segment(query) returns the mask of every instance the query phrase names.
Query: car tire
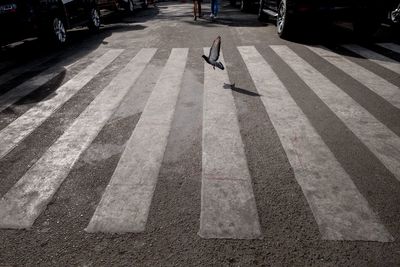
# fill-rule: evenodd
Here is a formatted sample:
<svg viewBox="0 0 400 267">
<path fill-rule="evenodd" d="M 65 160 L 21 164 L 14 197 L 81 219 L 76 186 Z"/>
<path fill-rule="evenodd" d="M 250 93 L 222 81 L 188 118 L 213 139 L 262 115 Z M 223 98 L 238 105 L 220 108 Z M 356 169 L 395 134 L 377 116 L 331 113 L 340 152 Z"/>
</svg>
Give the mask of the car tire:
<svg viewBox="0 0 400 267">
<path fill-rule="evenodd" d="M 132 15 L 133 14 L 135 10 L 135 6 L 133 0 L 128 0 L 127 4 L 126 5 L 126 11 L 130 14 Z"/>
<path fill-rule="evenodd" d="M 46 39 L 50 39 L 51 43 L 56 46 L 60 47 L 66 44 L 67 40 L 67 32 L 64 20 L 59 16 L 55 15 L 49 21 L 49 26 L 47 31 L 46 29 L 43 35 Z"/>
<path fill-rule="evenodd" d="M 393 23 L 393 25 L 399 25 L 400 23 L 400 2 L 396 9 L 395 8 L 391 10 L 389 15 L 390 17 L 391 23 Z"/>
<path fill-rule="evenodd" d="M 240 11 L 245 12 L 246 12 L 250 11 L 251 7 L 250 9 L 250 1 L 248 0 L 241 0 L 240 3 Z"/>
<path fill-rule="evenodd" d="M 260 0 L 259 4 L 258 15 L 258 20 L 261 21 L 266 21 L 268 20 L 268 16 L 267 14 L 263 12 L 263 8 L 265 1 L 266 0 Z"/>
<path fill-rule="evenodd" d="M 277 32 L 279 36 L 283 39 L 288 39 L 292 33 L 292 29 L 294 24 L 292 16 L 287 12 L 287 0 L 281 0 L 279 3 L 278 7 L 277 24 Z"/>
<path fill-rule="evenodd" d="M 100 17 L 100 12 L 97 7 L 92 7 L 90 11 L 89 18 L 88 27 L 90 31 L 95 32 L 99 30 L 101 24 Z"/>
</svg>

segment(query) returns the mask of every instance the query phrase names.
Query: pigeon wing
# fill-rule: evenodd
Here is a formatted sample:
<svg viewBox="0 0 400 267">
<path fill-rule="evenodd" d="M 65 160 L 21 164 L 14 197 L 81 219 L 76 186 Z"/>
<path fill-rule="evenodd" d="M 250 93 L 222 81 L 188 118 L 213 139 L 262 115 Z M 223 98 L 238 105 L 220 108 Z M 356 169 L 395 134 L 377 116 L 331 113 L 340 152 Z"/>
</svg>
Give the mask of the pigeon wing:
<svg viewBox="0 0 400 267">
<path fill-rule="evenodd" d="M 217 61 L 219 57 L 220 51 L 221 42 L 221 38 L 219 35 L 214 41 L 210 49 L 209 57 L 210 61 Z"/>
</svg>

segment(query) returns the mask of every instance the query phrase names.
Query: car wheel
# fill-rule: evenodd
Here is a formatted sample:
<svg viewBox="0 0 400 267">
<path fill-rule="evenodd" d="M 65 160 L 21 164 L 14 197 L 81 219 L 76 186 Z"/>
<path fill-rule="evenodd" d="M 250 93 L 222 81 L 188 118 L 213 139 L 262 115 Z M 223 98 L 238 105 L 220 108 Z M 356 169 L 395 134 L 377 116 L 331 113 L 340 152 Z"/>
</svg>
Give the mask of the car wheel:
<svg viewBox="0 0 400 267">
<path fill-rule="evenodd" d="M 65 44 L 67 40 L 67 34 L 65 26 L 63 21 L 60 17 L 56 16 L 51 20 L 51 39 L 56 45 L 60 46 Z"/>
<path fill-rule="evenodd" d="M 99 10 L 95 7 L 92 7 L 90 13 L 90 17 L 88 25 L 88 28 L 92 31 L 98 31 L 100 27 L 101 22 L 100 21 L 100 14 Z"/>
<path fill-rule="evenodd" d="M 268 15 L 263 12 L 263 8 L 264 6 L 265 0 L 260 0 L 259 4 L 258 15 L 258 20 L 261 21 L 267 21 L 268 19 Z"/>
<path fill-rule="evenodd" d="M 287 11 L 287 0 L 281 0 L 278 7 L 277 22 L 277 32 L 280 37 L 285 39 L 289 37 L 293 22 Z"/>
<path fill-rule="evenodd" d="M 240 10 L 243 12 L 248 12 L 250 9 L 250 5 L 248 0 L 241 0 L 240 5 Z"/>
<path fill-rule="evenodd" d="M 393 24 L 400 24 L 400 2 L 398 6 L 398 7 L 394 9 L 394 10 L 390 12 L 390 19 Z"/>
<path fill-rule="evenodd" d="M 134 12 L 135 6 L 133 0 L 128 0 L 127 7 L 127 11 L 131 14 L 135 13 Z"/>
</svg>

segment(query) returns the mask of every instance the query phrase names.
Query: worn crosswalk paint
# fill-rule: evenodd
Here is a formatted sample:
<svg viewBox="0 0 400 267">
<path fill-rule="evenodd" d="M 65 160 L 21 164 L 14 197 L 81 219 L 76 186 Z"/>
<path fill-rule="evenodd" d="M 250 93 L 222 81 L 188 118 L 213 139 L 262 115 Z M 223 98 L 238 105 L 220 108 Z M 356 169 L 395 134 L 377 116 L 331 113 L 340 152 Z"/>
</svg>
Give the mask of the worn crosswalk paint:
<svg viewBox="0 0 400 267">
<path fill-rule="evenodd" d="M 343 47 L 371 61 L 392 71 L 398 74 L 400 74 L 400 63 L 392 59 L 380 54 L 368 49 L 358 45 L 354 44 L 346 44 L 348 45 L 343 45 Z"/>
<path fill-rule="evenodd" d="M 86 230 L 90 232 L 141 232 L 145 230 L 147 220 L 151 202 L 166 147 L 176 105 L 187 60 L 188 48 L 174 48 L 149 98 L 141 116 L 127 144 L 109 184 L 106 189 L 98 206 Z"/>
<path fill-rule="evenodd" d="M 23 73 L 24 73 L 38 66 L 51 59 L 50 55 L 45 57 L 41 58 L 27 64 L 24 64 L 15 68 L 0 75 L 0 85 L 1 85 L 8 81 L 17 77 Z"/>
<path fill-rule="evenodd" d="M 270 46 L 302 79 L 319 97 L 345 124 L 370 150 L 400 182 L 400 138 L 388 128 L 380 122 L 348 95 L 290 49 L 285 46 Z"/>
<path fill-rule="evenodd" d="M 305 115 L 297 105 L 285 87 L 269 65 L 253 46 L 238 48 L 247 67 L 254 83 L 261 96 L 262 101 L 278 135 L 294 172 L 296 178 L 310 206 L 320 230 L 323 239 L 332 240 L 352 240 L 391 241 L 392 237 L 378 219 L 364 198 L 359 192 L 351 179 L 315 130 Z"/>
<path fill-rule="evenodd" d="M 377 45 L 381 46 L 382 47 L 392 51 L 400 54 L 400 45 L 393 43 L 378 43 Z"/>
<path fill-rule="evenodd" d="M 250 176 L 241 136 L 233 97 L 231 92 L 229 78 L 226 70 L 215 70 L 204 62 L 204 90 L 202 148 L 202 174 L 200 226 L 199 235 L 204 238 L 219 238 L 250 239 L 261 238 L 261 233 L 257 209 Z M 204 53 L 208 55 L 208 49 L 204 49 Z M 221 63 L 224 60 L 221 54 Z"/>
<path fill-rule="evenodd" d="M 378 95 L 394 106 L 400 109 L 400 88 L 397 86 L 389 82 L 372 72 L 335 53 L 331 51 L 326 48 L 320 47 L 314 47 L 308 46 L 308 48 L 321 57 L 327 61 L 343 71 Z"/>
<path fill-rule="evenodd" d="M 279 137 L 293 170 L 295 176 L 313 213 L 323 239 L 332 240 L 358 240 L 388 242 L 394 239 L 381 222 L 327 146 L 267 62 L 253 46 L 238 48 L 273 125 Z M 204 65 L 204 89 L 202 157 L 202 177 L 200 223 L 199 235 L 204 238 L 254 239 L 262 236 L 255 199 L 233 98 L 229 85 L 228 71 L 214 70 L 208 65 Z M 89 232 L 145 232 L 149 210 L 166 147 L 189 51 L 187 48 L 173 49 L 123 153 L 111 179 L 86 229 Z M 0 200 L 0 228 L 29 228 L 51 200 L 75 163 L 97 135 L 154 55 L 157 49 L 142 49 L 95 99 L 64 133 Z M 295 72 L 396 177 L 400 180 L 400 139 L 335 85 L 286 46 L 270 46 L 277 55 L 292 68 Z M 29 110 L 0 131 L 0 159 L 38 127 L 75 93 L 120 55 L 122 50 L 110 50 L 107 56 L 103 56 L 58 89 L 65 90 L 54 102 L 44 101 Z M 377 75 L 344 57 L 322 47 L 307 47 L 320 57 L 340 69 L 394 106 L 399 107 L 399 94 L 397 87 Z M 26 88 L 35 88 L 49 78 L 52 69 L 28 80 L 26 86 L 11 92 L 16 101 L 22 97 L 17 91 Z M 384 48 L 395 51 L 397 45 L 391 44 Z"/>
<path fill-rule="evenodd" d="M 99 53 L 99 48 L 88 55 L 77 60 L 72 62 L 70 61 L 75 59 L 75 57 L 65 59 L 48 69 L 43 71 L 37 75 L 31 78 L 14 88 L 1 95 L 0 100 L 0 112 L 6 109 L 24 97 L 28 95 L 47 83 L 72 67 L 80 63 L 86 61 L 91 55 Z M 5 79 L 12 78 L 14 71 L 13 72 L 5 74 Z M 16 72 L 26 70 L 25 68 L 17 68 Z M 16 75 L 22 73 L 18 72 Z M 8 76 L 11 74 L 11 77 Z"/>
<path fill-rule="evenodd" d="M 118 49 L 114 49 L 109 51 L 99 58 L 85 69 L 56 90 L 54 96 L 39 103 L 33 107 L 2 130 L 0 132 L 0 160 L 8 153 L 56 111 L 60 107 L 80 90 L 93 78 L 111 63 L 115 58 L 121 54 L 123 50 Z"/>
<path fill-rule="evenodd" d="M 143 49 L 126 65 L 91 103 L 85 110 L 64 133 L 24 175 L 0 200 L 0 228 L 28 228 L 32 226 L 35 220 L 45 208 L 56 192 L 81 154 L 95 138 L 129 90 L 135 82 L 155 53 L 156 49 Z"/>
</svg>

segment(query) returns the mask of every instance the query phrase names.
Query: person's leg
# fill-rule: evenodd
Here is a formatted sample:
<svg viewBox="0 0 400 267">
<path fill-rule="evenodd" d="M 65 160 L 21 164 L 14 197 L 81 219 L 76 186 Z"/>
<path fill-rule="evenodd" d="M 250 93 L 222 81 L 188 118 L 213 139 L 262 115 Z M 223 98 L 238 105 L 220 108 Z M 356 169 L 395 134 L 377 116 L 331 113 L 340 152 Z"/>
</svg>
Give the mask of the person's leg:
<svg viewBox="0 0 400 267">
<path fill-rule="evenodd" d="M 201 6 L 201 2 L 203 1 L 199 0 L 198 1 L 198 16 L 201 17 L 202 17 Z"/>
<path fill-rule="evenodd" d="M 219 0 L 215 0 L 214 15 L 217 16 L 219 12 Z"/>
<path fill-rule="evenodd" d="M 197 18 L 197 14 L 198 10 L 197 12 L 198 3 L 197 0 L 195 0 L 193 1 L 194 5 L 193 9 L 194 15 L 194 20 L 198 19 Z"/>
<path fill-rule="evenodd" d="M 211 15 L 214 15 L 214 11 L 215 1 L 217 0 L 211 0 Z"/>
</svg>

